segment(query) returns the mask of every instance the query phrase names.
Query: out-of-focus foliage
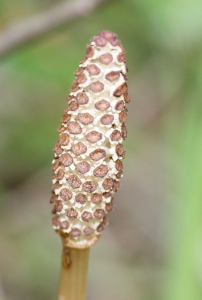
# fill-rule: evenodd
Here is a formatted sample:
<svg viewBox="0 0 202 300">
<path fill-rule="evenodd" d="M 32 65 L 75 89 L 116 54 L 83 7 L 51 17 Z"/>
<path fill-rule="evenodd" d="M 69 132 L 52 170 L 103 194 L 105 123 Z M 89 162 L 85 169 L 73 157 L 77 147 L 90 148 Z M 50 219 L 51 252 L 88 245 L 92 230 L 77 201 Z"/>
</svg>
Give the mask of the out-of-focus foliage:
<svg viewBox="0 0 202 300">
<path fill-rule="evenodd" d="M 202 173 L 202 1 L 198 0 L 142 0 L 109 1 L 93 13 L 66 26 L 64 25 L 39 39 L 21 47 L 0 60 L 0 190 L 1 194 L 0 205 L 0 299 L 10 300 L 35 299 L 56 299 L 60 262 L 60 241 L 52 230 L 50 223 L 50 214 L 51 208 L 48 202 L 51 186 L 50 164 L 53 156 L 52 149 L 57 138 L 56 129 L 66 105 L 66 99 L 74 78 L 73 74 L 84 55 L 86 45 L 92 36 L 105 28 L 117 33 L 127 52 L 127 61 L 129 68 L 129 87 L 132 100 L 129 105 L 128 138 L 125 144 L 127 154 L 124 163 L 125 168 L 121 188 L 115 198 L 115 210 L 110 217 L 110 223 L 99 242 L 92 248 L 89 275 L 88 299 L 123 300 L 127 299 L 146 300 L 195 300 L 202 299 L 202 261 L 201 254 L 202 246 L 201 231 L 202 191 L 201 187 Z M 4 29 L 11 23 L 45 10 L 60 1 L 8 0 L 0 0 L 0 29 Z"/>
</svg>

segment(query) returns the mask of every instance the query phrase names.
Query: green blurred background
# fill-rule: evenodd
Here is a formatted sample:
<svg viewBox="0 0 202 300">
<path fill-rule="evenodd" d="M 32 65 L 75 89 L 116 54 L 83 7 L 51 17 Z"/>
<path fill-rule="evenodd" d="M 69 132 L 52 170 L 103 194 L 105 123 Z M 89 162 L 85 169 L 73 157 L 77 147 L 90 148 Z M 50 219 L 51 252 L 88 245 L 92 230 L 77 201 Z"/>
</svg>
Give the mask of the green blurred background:
<svg viewBox="0 0 202 300">
<path fill-rule="evenodd" d="M 115 198 L 115 210 L 109 217 L 110 223 L 99 242 L 91 249 L 88 290 L 88 300 L 202 300 L 202 216 L 202 100 L 202 0 L 108 0 L 92 12 L 51 30 L 49 33 L 24 44 L 0 58 L 0 232 L 0 300 L 56 300 L 59 277 L 61 248 L 60 240 L 51 227 L 51 208 L 49 201 L 51 186 L 51 163 L 53 156 L 52 148 L 57 138 L 56 130 L 60 124 L 60 119 L 67 104 L 65 100 L 74 79 L 73 73 L 84 56 L 86 45 L 93 36 L 103 29 L 114 31 L 118 35 L 126 50 L 129 69 L 129 88 L 131 99 L 129 106 L 128 137 L 125 143 L 127 153 L 124 163 L 124 175 L 120 189 Z M 0 45 L 1 35 L 9 26 L 62 3 L 62 0 L 0 0 Z"/>
</svg>

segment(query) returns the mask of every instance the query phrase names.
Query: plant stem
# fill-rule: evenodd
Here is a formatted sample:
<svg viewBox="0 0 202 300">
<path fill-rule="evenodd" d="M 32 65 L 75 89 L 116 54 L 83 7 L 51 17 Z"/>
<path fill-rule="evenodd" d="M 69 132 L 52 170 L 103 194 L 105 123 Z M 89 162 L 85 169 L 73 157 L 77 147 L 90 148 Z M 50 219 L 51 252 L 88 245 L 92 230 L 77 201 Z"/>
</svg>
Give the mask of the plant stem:
<svg viewBox="0 0 202 300">
<path fill-rule="evenodd" d="M 81 249 L 72 248 L 65 246 L 65 243 L 63 243 L 63 248 L 60 280 L 58 298 L 58 300 L 86 300 L 86 290 L 87 276 L 88 268 L 89 248 Z"/>
</svg>

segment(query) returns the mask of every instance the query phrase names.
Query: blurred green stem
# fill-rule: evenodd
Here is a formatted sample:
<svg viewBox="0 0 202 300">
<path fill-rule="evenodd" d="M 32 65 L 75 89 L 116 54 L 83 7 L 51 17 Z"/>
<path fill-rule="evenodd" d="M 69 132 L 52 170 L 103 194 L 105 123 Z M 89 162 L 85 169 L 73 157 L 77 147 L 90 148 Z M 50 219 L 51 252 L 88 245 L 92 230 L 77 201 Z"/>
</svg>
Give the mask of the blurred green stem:
<svg viewBox="0 0 202 300">
<path fill-rule="evenodd" d="M 202 130 L 200 122 L 201 117 L 198 102 L 190 101 L 186 114 L 184 117 L 185 120 L 179 140 L 180 144 L 180 153 L 179 160 L 181 160 L 180 169 L 182 177 L 178 182 L 179 200 L 179 206 L 174 206 L 176 210 L 174 221 L 174 239 L 170 256 L 170 276 L 168 280 L 168 289 L 166 295 L 163 299 L 170 300 L 197 300 L 201 299 L 199 282 L 197 266 L 198 257 L 197 255 L 198 243 L 201 226 L 202 196 L 201 178 L 202 176 Z"/>
</svg>

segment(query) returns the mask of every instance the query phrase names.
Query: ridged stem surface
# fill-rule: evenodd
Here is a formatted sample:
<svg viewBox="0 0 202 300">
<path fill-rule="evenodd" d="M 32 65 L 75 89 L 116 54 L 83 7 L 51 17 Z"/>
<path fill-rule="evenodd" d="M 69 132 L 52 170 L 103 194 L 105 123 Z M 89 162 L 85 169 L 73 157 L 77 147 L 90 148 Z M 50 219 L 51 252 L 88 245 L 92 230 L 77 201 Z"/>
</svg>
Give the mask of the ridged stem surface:
<svg viewBox="0 0 202 300">
<path fill-rule="evenodd" d="M 86 292 L 87 276 L 88 268 L 89 248 L 81 249 L 70 248 L 65 245 L 65 241 L 63 239 L 63 249 L 62 256 L 61 271 L 59 287 L 58 300 L 86 300 Z"/>
</svg>

